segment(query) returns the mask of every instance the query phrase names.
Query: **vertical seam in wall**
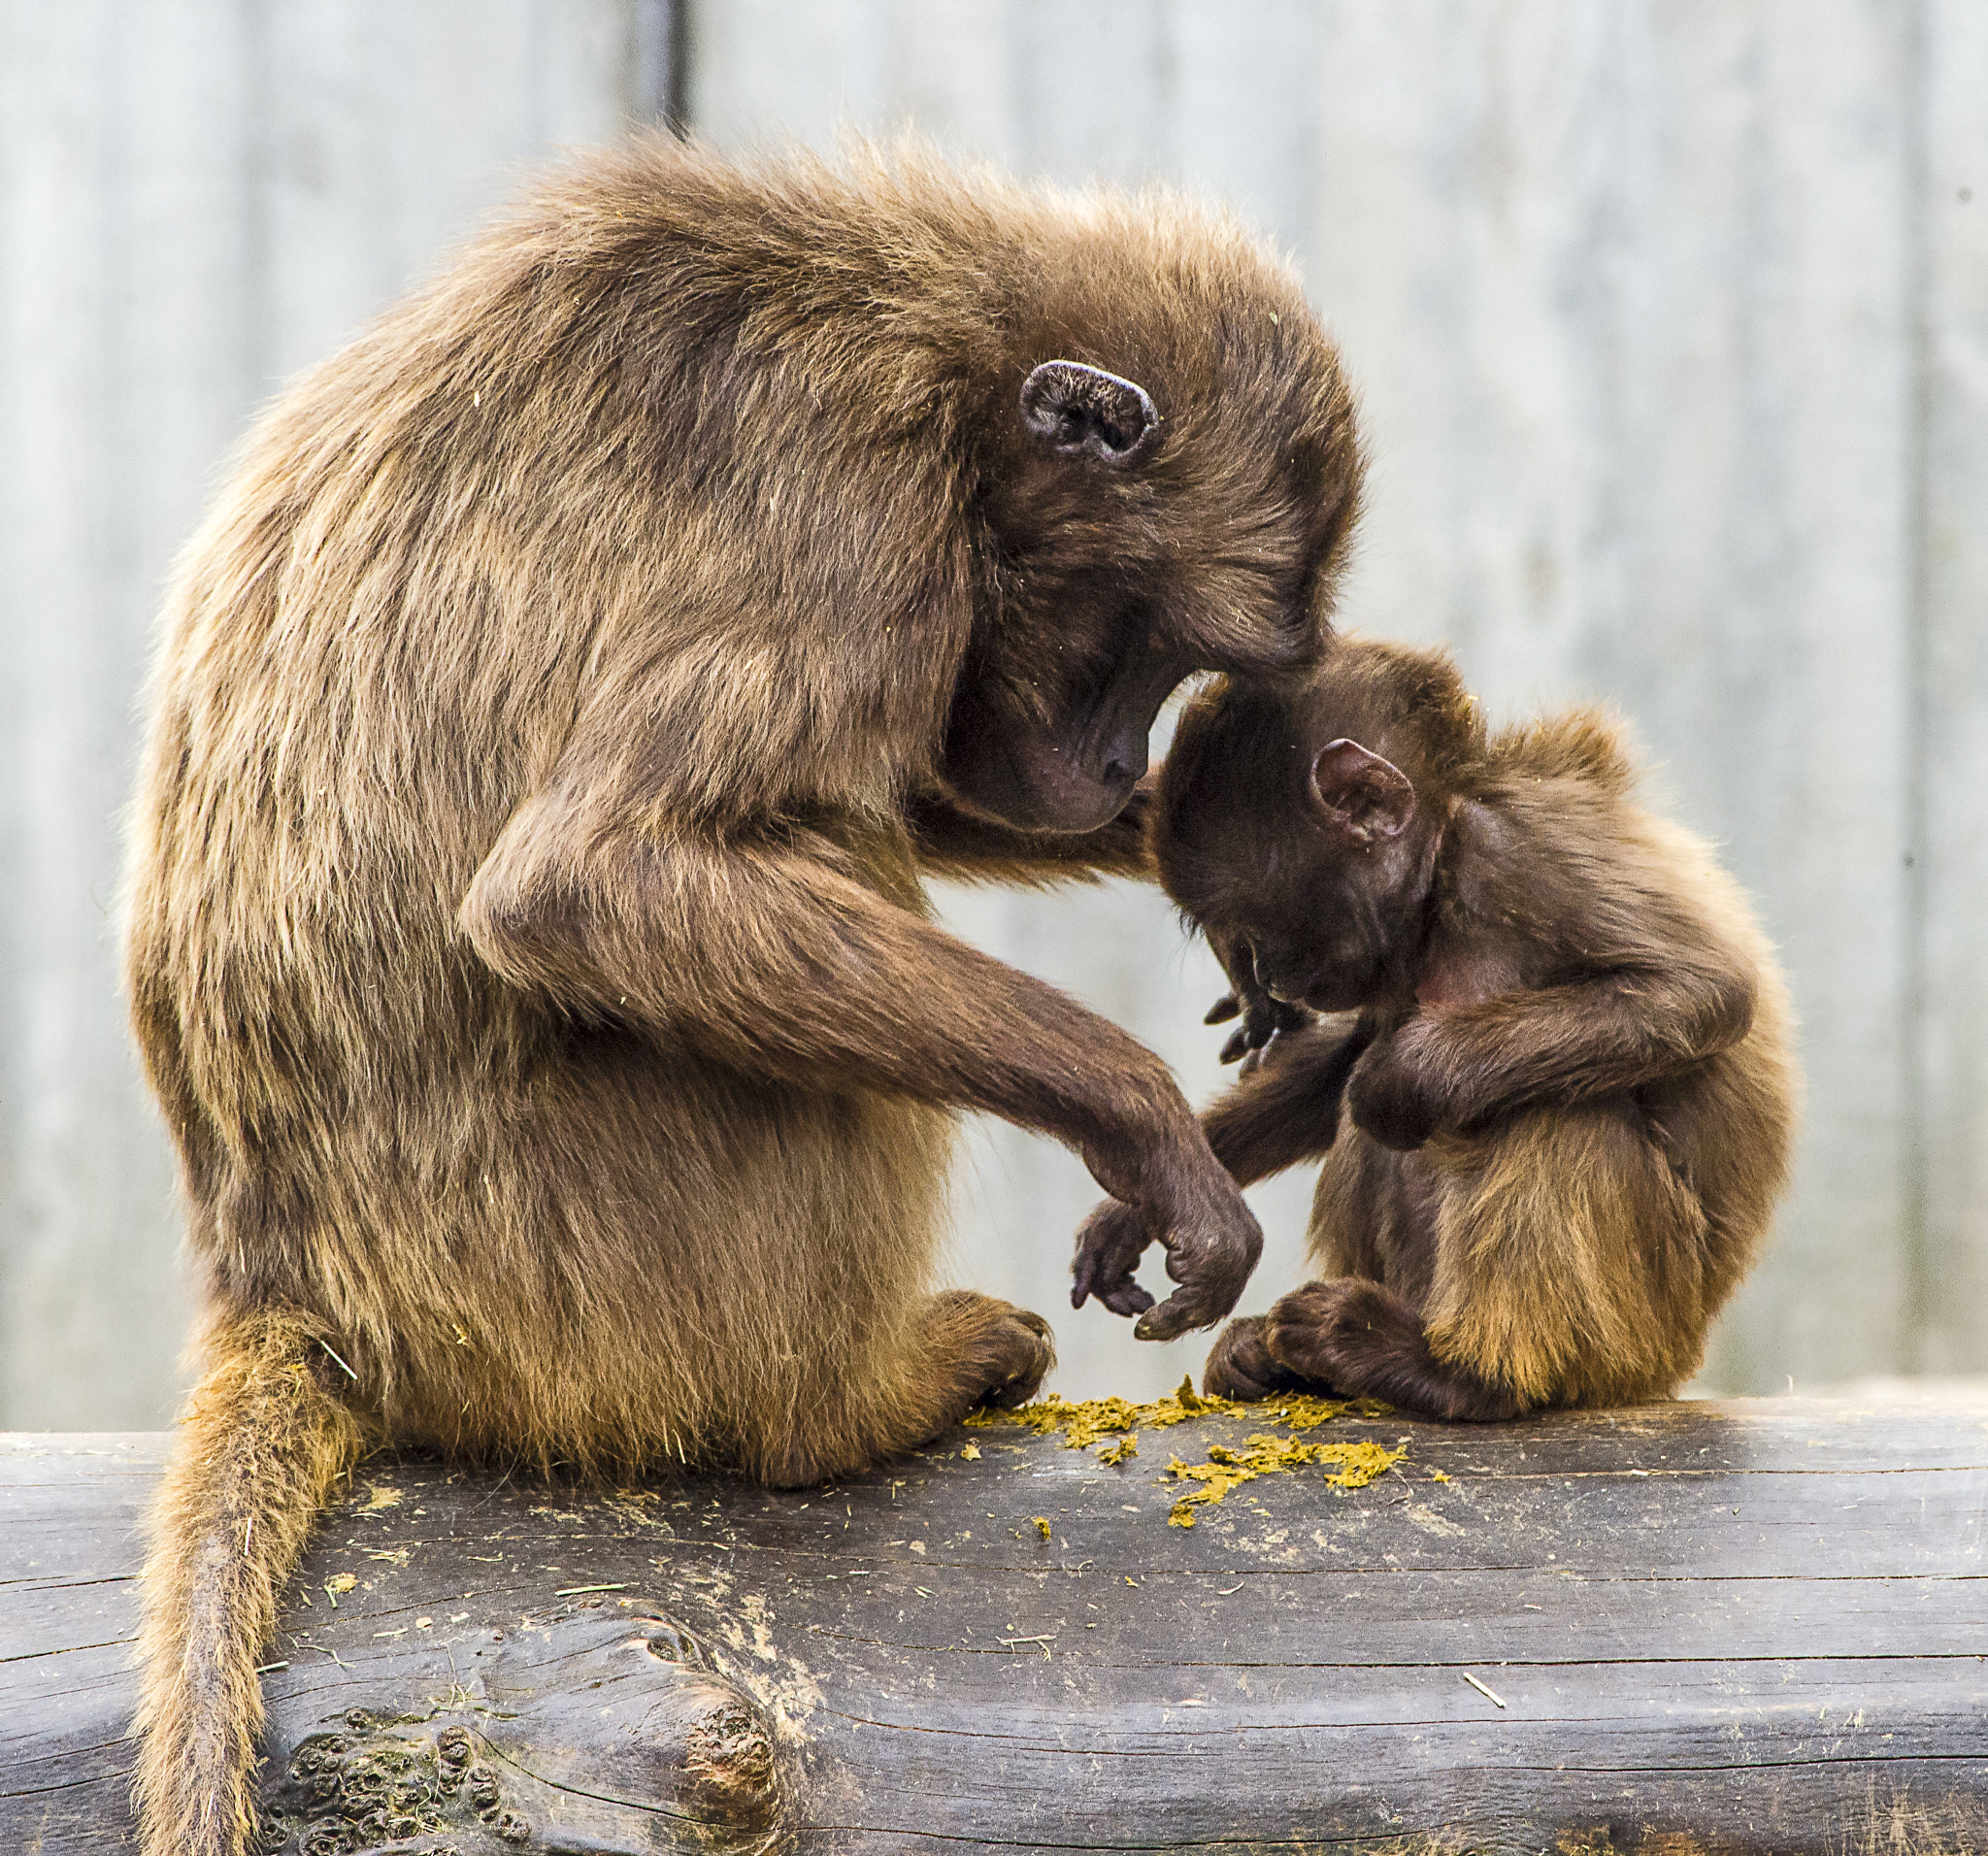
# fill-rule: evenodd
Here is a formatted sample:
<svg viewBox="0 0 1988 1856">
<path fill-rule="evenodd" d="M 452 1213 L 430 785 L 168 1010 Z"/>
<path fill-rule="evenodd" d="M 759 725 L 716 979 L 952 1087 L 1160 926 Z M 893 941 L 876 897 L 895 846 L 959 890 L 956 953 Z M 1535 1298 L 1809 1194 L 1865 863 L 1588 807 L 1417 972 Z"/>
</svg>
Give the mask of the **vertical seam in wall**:
<svg viewBox="0 0 1988 1856">
<path fill-rule="evenodd" d="M 1930 1081 L 1928 1070 L 1929 884 L 1931 652 L 1927 518 L 1930 417 L 1929 238 L 1930 136 L 1927 11 L 1932 0 L 1912 0 L 1905 14 L 1901 104 L 1902 182 L 1906 193 L 1905 277 L 1905 394 L 1901 521 L 1905 557 L 1905 787 L 1903 980 L 1903 1185 L 1900 1211 L 1905 1282 L 1905 1329 L 1900 1366 L 1905 1372 L 1924 1372 L 1935 1307 L 1928 1227 L 1928 1186 Z"/>
<path fill-rule="evenodd" d="M 692 0 L 667 0 L 666 66 L 663 89 L 665 126 L 679 138 L 688 137 L 691 129 L 690 106 L 693 37 Z"/>
</svg>

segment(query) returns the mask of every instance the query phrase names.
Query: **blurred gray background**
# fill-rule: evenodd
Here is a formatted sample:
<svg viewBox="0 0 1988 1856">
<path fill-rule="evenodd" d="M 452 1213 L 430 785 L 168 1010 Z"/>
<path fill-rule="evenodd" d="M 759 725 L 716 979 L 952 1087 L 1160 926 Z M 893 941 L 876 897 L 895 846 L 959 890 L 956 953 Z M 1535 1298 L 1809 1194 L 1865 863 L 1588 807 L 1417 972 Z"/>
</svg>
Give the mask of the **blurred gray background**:
<svg viewBox="0 0 1988 1856">
<path fill-rule="evenodd" d="M 1971 0 L 0 0 L 0 1427 L 153 1426 L 172 1407 L 184 1316 L 170 1161 L 129 1054 L 116 981 L 116 817 L 135 761 L 137 694 L 161 579 L 252 408 L 427 271 L 545 155 L 674 111 L 719 146 L 913 125 L 954 149 L 1066 182 L 1165 179 L 1224 198 L 1297 259 L 1360 389 L 1375 471 L 1344 620 L 1376 633 L 1450 644 L 1494 713 L 1599 695 L 1625 709 L 1656 761 L 1663 802 L 1723 845 L 1785 953 L 1806 1026 L 1808 1128 L 1773 1251 L 1719 1327 L 1702 1386 L 1735 1391 L 1988 1370 L 1988 8 Z M 945 915 L 976 942 L 1068 987 L 1154 1044 L 1199 1099 L 1216 1087 L 1215 971 L 1152 893 L 1128 884 L 1038 897 L 949 890 Z M 1109 1314 L 1067 1309 L 1069 1235 L 1095 1195 L 1073 1157 L 1010 1128 L 976 1126 L 960 1180 L 956 1274 L 1052 1315 L 1065 1391 L 1147 1393 L 1199 1367 L 1205 1341 L 1143 1348 Z M 1244 1309 L 1261 1309 L 1296 1277 L 1308 1181 L 1293 1177 L 1254 1194 L 1271 1242 Z"/>
</svg>

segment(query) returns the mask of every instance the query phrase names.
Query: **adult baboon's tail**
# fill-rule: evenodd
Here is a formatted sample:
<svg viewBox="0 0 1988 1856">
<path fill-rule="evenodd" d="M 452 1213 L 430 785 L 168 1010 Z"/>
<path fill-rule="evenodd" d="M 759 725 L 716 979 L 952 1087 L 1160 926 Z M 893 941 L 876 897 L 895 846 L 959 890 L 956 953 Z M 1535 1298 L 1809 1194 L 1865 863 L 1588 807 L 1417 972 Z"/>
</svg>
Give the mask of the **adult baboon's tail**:
<svg viewBox="0 0 1988 1856">
<path fill-rule="evenodd" d="M 366 1442 L 362 1424 L 332 1393 L 325 1375 L 342 1371 L 327 1352 L 329 1330 L 313 1318 L 285 1309 L 217 1318 L 204 1337 L 205 1374 L 182 1413 L 181 1433 L 154 1515 L 145 1580 L 143 1698 L 136 1728 L 142 1738 L 135 1783 L 145 1856 L 239 1856 L 255 1845 L 254 1784 L 264 1715 L 256 1663 L 274 1628 L 279 1595 L 302 1551 L 315 1514 Z"/>
</svg>

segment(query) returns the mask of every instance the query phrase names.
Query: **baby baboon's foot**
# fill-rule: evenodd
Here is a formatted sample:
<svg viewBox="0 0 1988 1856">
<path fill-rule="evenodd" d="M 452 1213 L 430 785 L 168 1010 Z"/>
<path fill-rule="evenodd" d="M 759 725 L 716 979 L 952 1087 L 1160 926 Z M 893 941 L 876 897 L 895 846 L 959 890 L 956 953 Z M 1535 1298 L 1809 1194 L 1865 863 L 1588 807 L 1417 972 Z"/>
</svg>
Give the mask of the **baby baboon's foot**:
<svg viewBox="0 0 1988 1856">
<path fill-rule="evenodd" d="M 1304 1379 L 1272 1358 L 1265 1337 L 1265 1317 L 1257 1316 L 1232 1320 L 1218 1337 L 1204 1367 L 1203 1387 L 1205 1394 L 1254 1403 L 1286 1392 L 1327 1390 Z"/>
<path fill-rule="evenodd" d="M 1445 1419 L 1502 1419 L 1515 1414 L 1518 1402 L 1503 1388 L 1437 1359 L 1428 1344 L 1420 1315 L 1409 1304 L 1378 1283 L 1363 1278 L 1340 1278 L 1306 1284 L 1279 1299 L 1264 1321 L 1267 1350 L 1281 1366 L 1344 1397 L 1373 1397 L 1410 1411 Z"/>
<path fill-rule="evenodd" d="M 1047 1321 L 1034 1312 L 972 1291 L 956 1291 L 934 1298 L 930 1318 L 942 1372 L 950 1367 L 959 1403 L 955 1417 L 979 1405 L 1012 1409 L 1031 1401 L 1055 1360 L 1054 1340 Z"/>
</svg>

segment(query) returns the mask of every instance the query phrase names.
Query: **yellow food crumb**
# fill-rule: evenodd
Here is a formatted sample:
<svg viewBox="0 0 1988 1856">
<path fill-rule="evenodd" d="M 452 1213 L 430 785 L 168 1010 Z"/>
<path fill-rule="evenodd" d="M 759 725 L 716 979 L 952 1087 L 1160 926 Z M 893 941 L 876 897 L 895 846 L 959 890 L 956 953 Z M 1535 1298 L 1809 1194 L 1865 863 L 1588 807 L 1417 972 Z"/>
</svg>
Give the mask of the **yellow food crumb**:
<svg viewBox="0 0 1988 1856">
<path fill-rule="evenodd" d="M 1253 1405 L 1198 1393 L 1188 1375 L 1173 1395 L 1147 1404 L 1136 1404 L 1119 1397 L 1072 1402 L 1054 1394 L 1012 1411 L 986 1408 L 969 1414 L 962 1422 L 980 1428 L 1003 1424 L 1020 1424 L 1043 1436 L 1060 1432 L 1063 1448 L 1082 1448 L 1110 1437 L 1145 1427 L 1164 1428 L 1199 1416 L 1245 1417 L 1283 1423 L 1294 1429 L 1309 1429 L 1348 1412 L 1370 1418 L 1387 1415 L 1390 1408 L 1374 1400 L 1341 1400 L 1310 1395 L 1289 1395 Z"/>
<path fill-rule="evenodd" d="M 1438 1482 L 1447 1483 L 1452 1479 L 1440 1470 L 1435 1470 L 1431 1475 L 1431 1479 Z"/>
<path fill-rule="evenodd" d="M 1143 1405 L 1117 1397 L 1073 1402 L 1054 1394 L 1015 1410 L 985 1409 L 970 1414 L 963 1422 L 980 1428 L 1003 1424 L 1023 1425 L 1041 1436 L 1058 1434 L 1062 1448 L 1080 1448 L 1114 1439 L 1097 1453 L 1099 1462 L 1117 1465 L 1136 1455 L 1139 1427 L 1164 1428 L 1195 1417 L 1215 1416 L 1279 1423 L 1299 1433 L 1347 1414 L 1369 1419 L 1389 1415 L 1390 1408 L 1380 1401 L 1290 1394 L 1251 1405 L 1197 1392 L 1189 1375 L 1171 1396 Z M 1407 1454 L 1370 1442 L 1312 1443 L 1261 1432 L 1251 1434 L 1242 1448 L 1211 1444 L 1207 1464 L 1188 1465 L 1174 1457 L 1167 1476 L 1200 1484 L 1173 1504 L 1169 1524 L 1192 1528 L 1197 1508 L 1220 1502 L 1231 1490 L 1261 1475 L 1322 1461 L 1341 1467 L 1323 1479 L 1336 1490 L 1364 1487 Z M 1050 1537 L 1048 1521 L 1035 1517 L 1044 1540 Z"/>
<path fill-rule="evenodd" d="M 1266 1474 L 1292 1470 L 1300 1465 L 1324 1461 L 1342 1465 L 1340 1472 L 1323 1478 L 1329 1487 L 1347 1488 L 1365 1487 L 1406 1455 L 1406 1449 L 1391 1449 L 1368 1441 L 1332 1443 L 1308 1443 L 1296 1438 L 1258 1433 L 1250 1435 L 1241 1450 L 1211 1444 L 1207 1464 L 1190 1465 L 1173 1457 L 1167 1475 L 1172 1478 L 1201 1484 L 1176 1501 L 1169 1514 L 1169 1525 L 1193 1528 L 1196 1508 L 1220 1503 L 1232 1490 Z"/>
<path fill-rule="evenodd" d="M 1040 1515 L 1033 1518 L 1033 1523 L 1043 1540 L 1046 1541 L 1050 1539 L 1052 1534 L 1052 1527 L 1047 1518 Z"/>
<path fill-rule="evenodd" d="M 350 1574 L 335 1574 L 323 1582 L 323 1589 L 335 1610 L 339 1595 L 349 1593 L 356 1588 L 357 1581 L 356 1576 Z"/>
<path fill-rule="evenodd" d="M 968 1460 L 978 1460 L 981 1456 L 981 1452 L 977 1445 L 970 1442 L 961 1447 L 959 1454 L 961 1458 Z"/>
</svg>

